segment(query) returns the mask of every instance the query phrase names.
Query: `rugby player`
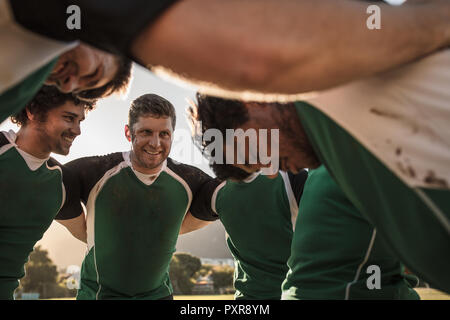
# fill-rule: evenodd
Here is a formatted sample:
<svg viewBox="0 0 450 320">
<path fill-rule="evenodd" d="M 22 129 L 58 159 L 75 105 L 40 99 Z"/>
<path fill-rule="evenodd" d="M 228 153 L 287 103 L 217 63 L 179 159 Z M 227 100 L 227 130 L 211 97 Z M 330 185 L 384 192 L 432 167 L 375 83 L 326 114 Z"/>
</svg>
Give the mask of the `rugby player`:
<svg viewBox="0 0 450 320">
<path fill-rule="evenodd" d="M 303 186 L 308 175 L 306 169 L 296 175 L 280 171 L 269 177 L 258 173 L 249 174 L 244 171 L 225 164 L 212 164 L 212 168 L 217 177 L 227 177 L 223 180 L 215 179 L 206 183 L 199 192 L 194 205 L 196 209 L 186 216 L 182 226 L 182 233 L 188 232 L 206 225 L 208 220 L 220 219 L 226 231 L 228 247 L 235 260 L 235 266 L 233 282 L 236 291 L 234 296 L 236 300 L 281 300 L 281 286 L 288 270 L 287 261 L 290 257 L 292 236 L 298 209 L 298 204 L 303 190 Z"/>
<path fill-rule="evenodd" d="M 377 233 L 377 229 L 359 212 L 345 196 L 329 174 L 324 166 L 310 171 L 304 188 L 292 243 L 291 255 L 288 261 L 289 271 L 283 284 L 283 292 L 282 299 L 289 300 L 322 299 L 345 300 L 354 299 L 358 300 L 367 299 L 396 300 L 400 299 L 416 300 L 421 298 L 413 288 L 418 284 L 418 279 L 411 275 L 406 275 L 403 266 L 396 256 L 392 254 L 388 245 Z"/>
<path fill-rule="evenodd" d="M 203 132 L 209 128 L 280 129 L 279 143 L 281 170 L 297 171 L 304 167 L 316 168 L 323 163 L 344 194 L 361 214 L 376 228 L 377 232 L 392 249 L 398 258 L 414 273 L 434 287 L 448 292 L 450 288 L 450 279 L 447 271 L 450 267 L 450 260 L 446 254 L 450 249 L 449 235 L 450 231 L 449 215 L 450 211 L 449 190 L 450 135 L 448 123 L 449 115 L 450 50 L 444 50 L 417 62 L 394 71 L 323 92 L 316 97 L 306 101 L 285 104 L 245 102 L 198 95 L 198 109 L 192 111 L 192 119 L 197 122 L 199 131 Z M 262 164 L 234 164 L 250 173 L 260 170 Z M 223 115 L 233 114 L 232 118 Z"/>
<path fill-rule="evenodd" d="M 132 145 L 131 151 L 77 159 L 65 165 L 77 179 L 79 185 L 66 191 L 73 197 L 80 199 L 86 206 L 87 235 L 88 253 L 82 264 L 80 289 L 76 298 L 82 300 L 109 299 L 172 299 L 173 290 L 169 277 L 169 266 L 175 247 L 182 222 L 201 185 L 212 178 L 200 170 L 192 166 L 179 163 L 169 158 L 176 121 L 174 106 L 162 97 L 152 94 L 146 94 L 134 100 L 129 111 L 129 121 L 125 129 L 125 135 Z M 68 207 L 63 209 L 64 213 L 70 215 L 80 214 L 82 208 L 79 202 L 77 207 Z"/>
<path fill-rule="evenodd" d="M 63 94 L 53 87 L 43 87 L 23 110 L 12 117 L 12 121 L 21 126 L 19 131 L 0 132 L 0 200 L 1 204 L 0 235 L 0 299 L 12 299 L 20 280 L 24 275 L 24 266 L 36 242 L 40 240 L 54 219 L 71 230 L 72 234 L 82 241 L 86 241 L 84 235 L 85 221 L 81 211 L 74 215 L 61 212 L 61 207 L 73 205 L 72 200 L 66 192 L 73 179 L 57 161 L 50 157 L 51 152 L 67 156 L 74 140 L 80 133 L 80 123 L 84 120 L 86 111 L 93 109 L 93 103 L 79 100 L 70 94 Z"/>
</svg>

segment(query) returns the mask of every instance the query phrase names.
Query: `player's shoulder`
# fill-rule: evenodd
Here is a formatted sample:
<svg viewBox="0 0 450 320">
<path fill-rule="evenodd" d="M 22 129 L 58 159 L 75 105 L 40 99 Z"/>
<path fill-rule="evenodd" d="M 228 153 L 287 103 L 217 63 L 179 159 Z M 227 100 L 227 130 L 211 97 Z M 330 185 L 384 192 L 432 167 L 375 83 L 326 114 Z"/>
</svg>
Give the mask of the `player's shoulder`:
<svg viewBox="0 0 450 320">
<path fill-rule="evenodd" d="M 171 158 L 167 158 L 167 166 L 169 169 L 182 176 L 196 174 L 208 175 L 205 172 L 198 168 L 192 165 L 187 164 L 179 162 Z"/>
<path fill-rule="evenodd" d="M 89 167 L 98 169 L 99 168 L 111 168 L 124 161 L 125 161 L 124 156 L 122 152 L 117 152 L 105 155 L 84 157 L 73 160 L 67 163 L 66 166 L 71 169 L 84 168 Z"/>
<path fill-rule="evenodd" d="M 177 161 L 167 157 L 167 168 L 173 172 L 185 181 L 190 187 L 194 191 L 198 190 L 200 187 L 202 185 L 208 181 L 214 179 L 206 173 L 200 169 L 192 165 L 185 164 Z"/>
<path fill-rule="evenodd" d="M 52 157 L 50 157 L 47 161 L 47 165 L 50 167 L 58 167 L 62 168 L 65 166 Z"/>
</svg>

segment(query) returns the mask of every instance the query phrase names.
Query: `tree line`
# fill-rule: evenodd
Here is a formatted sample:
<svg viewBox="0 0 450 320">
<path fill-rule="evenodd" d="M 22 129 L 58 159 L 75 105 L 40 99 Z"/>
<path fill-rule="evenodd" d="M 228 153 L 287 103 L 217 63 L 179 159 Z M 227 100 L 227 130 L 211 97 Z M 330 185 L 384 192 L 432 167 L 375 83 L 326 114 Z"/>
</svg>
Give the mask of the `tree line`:
<svg viewBox="0 0 450 320">
<path fill-rule="evenodd" d="M 57 267 L 49 257 L 48 252 L 40 246 L 36 246 L 30 255 L 29 260 L 25 266 L 25 276 L 20 280 L 20 284 L 15 293 L 16 299 L 21 299 L 23 294 L 32 293 L 39 294 L 40 299 L 75 297 L 77 292 L 73 285 L 67 282 L 74 281 L 68 274 L 58 272 Z M 174 290 L 174 294 L 180 294 L 187 295 L 192 294 L 193 289 L 196 285 L 199 278 L 207 278 L 212 281 L 214 289 L 214 293 L 235 293 L 232 285 L 234 268 L 227 265 L 222 266 L 203 264 L 199 258 L 187 253 L 175 253 L 171 261 L 169 274 Z"/>
</svg>

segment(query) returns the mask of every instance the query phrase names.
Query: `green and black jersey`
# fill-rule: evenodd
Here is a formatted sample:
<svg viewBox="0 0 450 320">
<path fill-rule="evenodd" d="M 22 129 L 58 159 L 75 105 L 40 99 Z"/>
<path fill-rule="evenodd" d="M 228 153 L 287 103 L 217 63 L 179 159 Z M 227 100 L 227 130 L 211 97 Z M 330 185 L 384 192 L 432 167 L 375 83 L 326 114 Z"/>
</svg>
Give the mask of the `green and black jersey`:
<svg viewBox="0 0 450 320">
<path fill-rule="evenodd" d="M 19 149 L 15 143 L 16 135 L 12 130 L 8 132 L 0 132 L 0 201 L 1 205 L 0 224 L 0 299 L 12 299 L 14 291 L 19 284 L 18 280 L 24 276 L 24 266 L 36 242 L 41 239 L 44 233 L 50 225 L 53 219 L 65 220 L 77 217 L 81 212 L 70 214 L 66 210 L 65 214 L 59 211 L 62 206 L 68 208 L 77 202 L 67 197 L 65 191 L 71 181 L 70 176 L 61 164 L 52 158 L 46 159 L 39 159 L 32 156 Z"/>
<path fill-rule="evenodd" d="M 35 94 L 37 93 L 52 70 L 57 60 L 55 60 L 47 64 L 34 72 L 23 81 L 4 92 L 0 94 L 0 123 L 2 122 L 10 116 L 16 114 L 25 107 L 27 103 L 31 101 Z"/>
<path fill-rule="evenodd" d="M 377 235 L 381 237 L 386 241 L 387 245 L 404 264 L 414 273 L 434 287 L 449 292 L 450 288 L 450 255 L 450 236 L 447 222 L 450 214 L 450 191 L 443 189 L 410 187 L 388 168 L 380 158 L 376 157 L 358 140 L 321 111 L 305 102 L 298 102 L 296 105 L 299 118 L 316 153 L 329 172 L 350 202 L 377 230 Z"/>
<path fill-rule="evenodd" d="M 202 206 L 203 210 L 199 208 L 192 213 L 198 218 L 205 220 L 212 220 L 218 217 L 224 226 L 227 234 L 227 244 L 235 260 L 234 286 L 236 290 L 234 299 L 264 299 L 279 300 L 281 296 L 281 285 L 288 271 L 287 262 L 290 255 L 290 249 L 294 223 L 298 210 L 298 204 L 308 172 L 305 170 L 296 175 L 280 171 L 276 178 L 272 179 L 260 174 L 255 178 L 242 182 L 225 181 L 221 182 L 216 179 L 204 185 L 195 204 L 196 208 Z M 211 216 L 211 209 L 215 213 Z"/>
<path fill-rule="evenodd" d="M 367 220 L 351 203 L 330 176 L 323 165 L 317 169 L 310 171 L 300 202 L 295 232 L 292 242 L 292 252 L 288 262 L 289 270 L 283 286 L 283 299 L 293 300 L 299 299 L 420 299 L 408 281 L 413 280 L 417 285 L 417 280 L 403 274 L 403 267 L 373 226 Z M 373 267 L 380 271 L 379 275 L 374 274 Z M 369 278 L 379 276 L 379 279 Z"/>
<path fill-rule="evenodd" d="M 173 293 L 168 271 L 172 256 L 176 249 L 176 244 L 180 228 L 185 215 L 190 208 L 194 196 L 203 183 L 212 179 L 198 168 L 178 163 L 168 157 L 160 172 L 155 176 L 145 175 L 133 170 L 130 160 L 130 152 L 112 154 L 105 156 L 81 158 L 68 163 L 67 167 L 78 177 L 78 187 L 67 191 L 76 194 L 86 206 L 87 217 L 88 252 L 82 266 L 80 288 L 77 299 L 162 299 Z M 82 211 L 81 205 L 75 210 Z"/>
</svg>

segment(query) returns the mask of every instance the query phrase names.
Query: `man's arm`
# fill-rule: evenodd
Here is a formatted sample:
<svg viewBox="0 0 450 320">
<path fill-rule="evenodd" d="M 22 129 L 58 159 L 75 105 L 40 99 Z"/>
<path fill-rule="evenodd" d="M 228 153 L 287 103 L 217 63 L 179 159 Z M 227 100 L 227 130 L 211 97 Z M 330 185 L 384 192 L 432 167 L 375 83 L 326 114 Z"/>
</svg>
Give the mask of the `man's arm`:
<svg viewBox="0 0 450 320">
<path fill-rule="evenodd" d="M 56 220 L 57 222 L 66 227 L 73 236 L 79 240 L 85 243 L 87 243 L 87 236 L 86 225 L 85 216 L 83 212 L 77 217 L 72 219 L 62 220 Z"/>
<path fill-rule="evenodd" d="M 213 204 L 217 195 L 217 191 L 224 185 L 221 181 L 217 179 L 208 178 L 196 191 L 190 208 L 183 221 L 179 234 L 182 234 L 197 230 L 206 226 L 218 219 L 219 217 Z"/>
<path fill-rule="evenodd" d="M 131 54 L 143 64 L 152 67 L 161 66 L 190 80 L 197 80 L 233 90 L 251 90 L 263 92 L 291 94 L 324 89 L 377 73 L 414 60 L 450 44 L 450 1 L 441 0 L 419 1 L 410 1 L 399 7 L 376 2 L 324 0 L 320 1 L 310 0 L 295 1 L 289 0 L 184 0 L 174 4 L 159 17 L 156 22 L 148 25 L 132 42 Z M 369 30 L 365 24 L 370 15 L 366 11 L 370 4 L 377 4 L 381 10 L 381 29 Z"/>
<path fill-rule="evenodd" d="M 188 212 L 185 217 L 182 224 L 179 234 L 183 234 L 191 232 L 197 230 L 206 226 L 212 223 L 214 221 L 207 221 L 195 218 L 190 212 Z"/>
</svg>

